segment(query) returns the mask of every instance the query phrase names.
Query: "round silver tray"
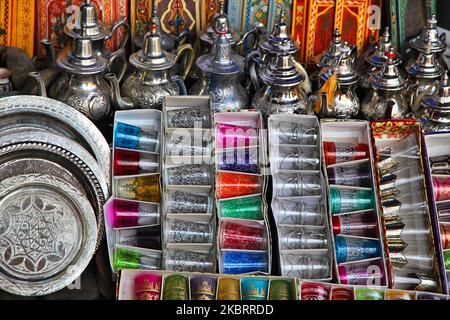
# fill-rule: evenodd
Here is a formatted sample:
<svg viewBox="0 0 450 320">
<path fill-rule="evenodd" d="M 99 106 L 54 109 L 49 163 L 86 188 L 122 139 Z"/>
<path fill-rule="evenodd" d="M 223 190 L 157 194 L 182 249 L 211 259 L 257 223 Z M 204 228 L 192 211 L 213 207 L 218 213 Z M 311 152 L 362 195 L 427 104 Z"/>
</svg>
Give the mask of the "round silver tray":
<svg viewBox="0 0 450 320">
<path fill-rule="evenodd" d="M 34 296 L 48 294 L 59 290 L 67 286 L 77 278 L 87 266 L 94 253 L 97 236 L 96 219 L 93 209 L 87 198 L 78 190 L 68 183 L 57 177 L 45 174 L 26 174 L 7 178 L 0 183 L 0 289 L 18 295 Z"/>
<path fill-rule="evenodd" d="M 12 128 L 39 128 L 51 132 L 60 134 L 78 142 L 84 147 L 93 155 L 100 165 L 109 185 L 110 179 L 110 149 L 108 144 L 101 133 L 97 128 L 89 119 L 79 112 L 71 107 L 59 101 L 45 97 L 21 95 L 19 96 L 6 97 L 0 99 L 0 133 L 8 130 Z"/>
<path fill-rule="evenodd" d="M 16 130 L 0 137 L 0 164 L 9 161 L 20 159 L 30 160 L 35 159 L 43 159 L 49 161 L 69 170 L 72 176 L 85 186 L 84 190 L 89 193 L 89 197 L 97 213 L 98 231 L 97 248 L 100 243 L 103 236 L 103 206 L 106 200 L 109 196 L 109 189 L 102 171 L 95 160 L 85 149 L 75 142 L 67 138 L 50 133 L 34 129 L 30 131 L 22 132 L 22 130 Z M 41 169 L 45 172 L 52 171 L 51 167 L 44 169 L 41 162 Z M 30 166 L 26 166 L 28 171 L 32 170 Z"/>
</svg>

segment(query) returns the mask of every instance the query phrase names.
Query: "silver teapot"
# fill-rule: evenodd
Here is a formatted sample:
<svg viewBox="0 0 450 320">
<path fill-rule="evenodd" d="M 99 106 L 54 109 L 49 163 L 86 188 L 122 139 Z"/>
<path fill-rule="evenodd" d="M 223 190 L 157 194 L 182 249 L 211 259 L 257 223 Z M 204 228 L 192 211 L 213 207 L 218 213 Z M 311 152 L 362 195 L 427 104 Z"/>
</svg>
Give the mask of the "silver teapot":
<svg viewBox="0 0 450 320">
<path fill-rule="evenodd" d="M 421 104 L 425 99 L 434 95 L 438 88 L 438 81 L 444 71 L 444 69 L 440 63 L 436 60 L 436 54 L 432 52 L 431 47 L 428 47 L 424 52 L 420 51 L 416 61 L 411 62 L 405 67 L 409 75 L 409 86 L 407 95 L 409 98 L 409 103 L 412 111 L 417 119 L 422 116 L 419 111 Z"/>
<path fill-rule="evenodd" d="M 439 84 L 439 88 L 436 94 L 432 97 L 424 100 L 421 107 L 425 109 L 423 113 L 424 116 L 421 120 L 423 126 L 426 133 L 439 132 L 450 132 L 450 83 L 449 78 L 447 72 L 444 72 L 441 79 Z"/>
<path fill-rule="evenodd" d="M 287 50 L 291 55 L 295 55 L 297 49 L 289 34 L 288 26 L 285 21 L 285 11 L 281 9 L 279 21 L 274 27 L 273 32 L 263 41 L 261 41 L 257 50 L 253 50 L 246 58 L 246 68 L 254 90 L 257 91 L 262 88 L 261 79 L 261 72 L 270 62 L 274 58 L 279 54 Z"/>
<path fill-rule="evenodd" d="M 435 15 L 431 15 L 427 20 L 426 26 L 420 35 L 410 40 L 410 47 L 414 49 L 410 58 L 407 62 L 409 64 L 413 64 L 417 57 L 420 52 L 425 52 L 428 50 L 436 55 L 438 61 L 445 69 L 447 66 L 442 56 L 442 55 L 446 49 L 446 37 L 445 33 L 439 34 L 436 26 L 437 24 L 437 20 Z"/>
<path fill-rule="evenodd" d="M 368 82 L 372 89 L 362 102 L 361 109 L 361 115 L 366 119 L 372 121 L 382 119 L 398 119 L 405 118 L 409 112 L 409 106 L 403 92 L 406 86 L 407 80 L 402 75 L 397 67 L 398 61 L 398 53 L 394 52 L 394 48 L 390 48 L 389 52 L 385 54 L 384 62 L 382 62 L 382 68 L 379 72 L 375 72 L 370 75 Z"/>
<path fill-rule="evenodd" d="M 99 56 L 109 59 L 114 56 L 114 60 L 110 60 L 109 71 L 115 71 L 120 81 L 125 74 L 127 65 L 126 64 L 125 47 L 130 36 L 130 27 L 126 22 L 126 17 L 123 17 L 117 21 L 110 27 L 107 26 L 99 20 L 96 6 L 92 2 L 91 0 L 86 0 L 85 3 L 80 6 L 80 23 L 79 27 L 70 28 L 67 24 L 64 28 L 65 34 L 72 40 L 79 37 L 88 38 L 92 41 L 93 53 Z M 125 29 L 125 36 L 119 48 L 115 52 L 111 53 L 105 47 L 106 40 L 113 39 L 114 34 L 121 28 Z M 119 59 L 123 61 L 114 62 L 115 59 Z"/>
<path fill-rule="evenodd" d="M 290 53 L 288 45 L 286 49 L 270 62 L 268 66 L 261 71 L 261 79 L 266 86 L 257 91 L 252 100 L 251 105 L 251 109 L 256 109 L 261 111 L 266 120 L 271 114 L 285 113 L 295 113 L 306 114 L 308 110 L 308 98 L 305 93 L 301 90 L 300 85 L 305 79 L 303 75 L 296 68 L 293 57 Z"/>
<path fill-rule="evenodd" d="M 333 38 L 330 42 L 327 49 L 319 55 L 317 62 L 318 68 L 329 68 L 336 65 L 337 61 L 341 55 L 341 50 L 343 43 L 340 32 L 338 28 L 336 28 L 333 34 Z"/>
<path fill-rule="evenodd" d="M 369 90 L 371 89 L 370 79 L 373 73 L 379 72 L 387 60 L 387 58 L 385 54 L 390 52 L 392 45 L 390 37 L 389 29 L 390 28 L 386 27 L 384 32 L 378 43 L 372 49 L 361 56 L 361 61 L 357 61 L 357 71 L 360 77 L 359 86 L 364 89 Z M 400 65 L 402 61 L 400 54 L 397 52 L 395 52 L 395 58 L 393 61 L 396 66 Z"/>
<path fill-rule="evenodd" d="M 228 19 L 216 19 L 215 31 L 219 36 L 214 43 L 211 53 L 200 56 L 195 62 L 200 72 L 199 78 L 190 89 L 189 94 L 194 95 L 210 95 L 212 108 L 214 112 L 227 111 L 237 111 L 248 108 L 249 100 L 247 92 L 240 82 L 241 76 L 243 75 L 244 67 L 243 61 L 241 56 L 232 53 L 231 43 L 227 35 L 229 30 Z"/>
<path fill-rule="evenodd" d="M 335 76 L 336 86 L 333 92 L 324 93 L 323 86 L 316 95 L 321 98 L 315 110 L 316 114 L 322 117 L 348 118 L 352 118 L 356 117 L 360 109 L 360 102 L 355 90 L 359 77 L 355 70 L 354 61 L 355 63 L 355 56 L 354 52 L 356 48 L 355 46 L 349 46 L 345 40 L 339 48 L 340 55 L 333 61 L 334 65 L 325 72 L 330 76 Z"/>
<path fill-rule="evenodd" d="M 63 102 L 71 106 L 82 113 L 97 124 L 107 119 L 111 110 L 111 88 L 105 80 L 104 75 L 109 65 L 108 60 L 95 54 L 93 48 L 91 39 L 78 37 L 72 43 L 72 49 L 69 54 L 58 57 L 56 63 L 61 72 L 54 82 L 49 86 L 48 93 L 49 97 Z M 40 91 L 45 88 L 45 84 L 41 77 L 34 77 L 34 79 L 39 81 Z M 111 54 L 109 62 L 113 60 L 115 56 Z"/>
<path fill-rule="evenodd" d="M 112 98 L 116 106 L 120 109 L 161 109 L 164 96 L 173 95 L 186 95 L 186 88 L 183 81 L 191 68 L 194 58 L 195 52 L 190 44 L 184 44 L 178 47 L 176 55 L 162 50 L 161 43 L 161 37 L 158 31 L 158 21 L 156 17 L 152 17 L 150 31 L 144 36 L 144 48 L 130 56 L 129 61 L 134 68 L 131 74 L 127 76 L 123 83 L 122 88 L 120 88 L 119 81 L 114 74 L 107 74 L 106 77 L 110 82 L 112 87 Z M 175 76 L 171 75 L 171 68 L 182 58 L 185 53 L 188 54 L 182 76 Z"/>
</svg>

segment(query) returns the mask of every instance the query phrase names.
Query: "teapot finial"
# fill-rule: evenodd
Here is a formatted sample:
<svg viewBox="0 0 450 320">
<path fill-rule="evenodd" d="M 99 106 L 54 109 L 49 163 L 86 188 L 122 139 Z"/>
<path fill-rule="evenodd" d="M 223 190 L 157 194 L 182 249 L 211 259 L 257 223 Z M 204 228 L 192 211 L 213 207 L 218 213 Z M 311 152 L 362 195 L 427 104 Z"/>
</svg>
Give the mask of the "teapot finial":
<svg viewBox="0 0 450 320">
<path fill-rule="evenodd" d="M 333 35 L 334 43 L 338 44 L 341 43 L 341 35 L 339 29 L 340 28 L 336 28 Z"/>
<path fill-rule="evenodd" d="M 219 14 L 223 15 L 224 14 L 224 10 L 225 6 L 224 0 L 221 0 L 219 3 Z"/>
<path fill-rule="evenodd" d="M 383 35 L 383 42 L 386 43 L 390 42 L 390 36 L 389 27 L 386 27 L 384 32 Z"/>
<path fill-rule="evenodd" d="M 280 12 L 279 22 L 280 24 L 285 22 L 286 16 L 285 10 L 283 9 L 281 9 Z"/>
</svg>

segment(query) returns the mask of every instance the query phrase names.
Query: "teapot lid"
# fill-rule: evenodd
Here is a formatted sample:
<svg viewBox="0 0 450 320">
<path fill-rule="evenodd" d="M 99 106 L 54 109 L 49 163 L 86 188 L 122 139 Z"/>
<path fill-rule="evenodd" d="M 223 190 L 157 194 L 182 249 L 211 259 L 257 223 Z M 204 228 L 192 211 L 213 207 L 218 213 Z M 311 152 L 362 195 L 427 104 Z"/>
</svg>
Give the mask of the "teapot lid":
<svg viewBox="0 0 450 320">
<path fill-rule="evenodd" d="M 80 6 L 80 26 L 71 29 L 66 25 L 64 29 L 65 34 L 72 38 L 81 37 L 89 38 L 94 41 L 106 38 L 109 33 L 108 28 L 99 20 L 98 16 L 98 12 L 96 7 L 90 0 L 86 0 L 86 2 Z"/>
<path fill-rule="evenodd" d="M 379 42 L 376 47 L 376 49 L 365 57 L 366 62 L 375 67 L 382 67 L 383 63 L 387 61 L 386 53 L 389 53 L 392 46 L 391 40 L 390 38 L 389 27 L 386 27 L 382 37 L 380 38 Z M 401 55 L 397 52 L 395 52 L 394 65 L 398 65 L 402 63 Z"/>
<path fill-rule="evenodd" d="M 385 53 L 385 60 L 382 64 L 382 67 L 380 71 L 372 74 L 369 80 L 370 85 L 376 90 L 397 91 L 403 89 L 406 83 L 406 79 L 402 76 L 398 68 L 396 63 L 398 60 L 398 52 L 397 54 L 391 46 L 389 52 Z"/>
<path fill-rule="evenodd" d="M 355 70 L 354 59 L 353 51 L 355 50 L 355 46 L 348 46 L 347 41 L 343 41 L 338 50 L 340 54 L 337 57 L 334 63 L 333 69 L 336 75 L 338 83 L 341 85 L 350 85 L 356 83 L 359 79 L 359 77 Z"/>
<path fill-rule="evenodd" d="M 342 46 L 342 42 L 341 35 L 338 28 L 336 28 L 334 32 L 332 42 L 331 40 L 327 50 L 322 53 L 319 58 L 319 62 L 318 65 L 320 68 L 333 66 L 339 57 L 341 53 L 340 48 Z"/>
<path fill-rule="evenodd" d="M 450 110 L 450 83 L 449 78 L 447 72 L 444 72 L 441 77 L 440 81 L 439 82 L 439 88 L 435 95 L 433 97 L 425 99 L 423 103 L 427 106 L 435 108 L 445 108 Z M 450 123 L 450 116 L 448 120 Z"/>
<path fill-rule="evenodd" d="M 268 37 L 266 41 L 262 42 L 260 45 L 260 50 L 264 52 L 268 53 L 272 55 L 276 55 L 284 51 L 286 46 L 287 46 L 290 54 L 295 54 L 297 50 L 289 34 L 288 26 L 285 21 L 286 21 L 286 15 L 284 10 L 281 10 L 279 19 L 278 23 L 274 26 L 272 34 Z"/>
<path fill-rule="evenodd" d="M 223 0 L 219 1 L 219 12 L 215 14 L 210 24 L 207 28 L 206 32 L 202 32 L 200 36 L 201 40 L 212 45 L 214 42 L 219 36 L 215 31 L 215 26 L 221 23 L 224 23 L 225 19 L 228 26 L 230 25 L 228 17 L 223 10 L 225 5 Z M 230 40 L 231 45 L 235 45 L 236 43 L 240 41 L 240 36 L 238 32 L 233 29 L 229 27 L 228 32 L 227 30 L 226 37 Z"/>
<path fill-rule="evenodd" d="M 431 47 L 427 47 L 425 51 L 420 51 L 418 56 L 416 60 L 409 63 L 406 67 L 406 71 L 410 74 L 419 78 L 423 78 L 430 79 L 439 78 L 444 70 L 443 68 L 436 58 L 436 54 L 431 51 Z"/>
<path fill-rule="evenodd" d="M 436 15 L 435 17 L 434 13 L 427 21 L 427 23 L 421 35 L 418 36 L 410 40 L 410 46 L 416 50 L 422 52 L 426 51 L 428 47 L 432 53 L 443 53 L 446 49 L 446 44 L 444 40 L 439 35 L 436 27 L 437 23 Z"/>
<path fill-rule="evenodd" d="M 159 32 L 159 26 L 156 9 L 154 5 L 148 32 L 144 35 L 143 48 L 131 55 L 129 59 L 130 63 L 139 70 L 152 71 L 170 69 L 175 63 L 175 56 L 172 54 L 163 50 L 162 47 L 161 36 Z"/>
<path fill-rule="evenodd" d="M 72 44 L 72 49 L 69 54 L 65 55 L 61 55 L 57 60 L 57 65 L 64 70 L 70 73 L 87 75 L 96 74 L 102 72 L 106 69 L 107 65 L 107 61 L 103 58 L 96 55 L 93 51 L 92 41 L 90 38 L 76 37 Z"/>
<path fill-rule="evenodd" d="M 196 61 L 198 68 L 204 72 L 214 74 L 234 74 L 243 72 L 243 62 L 240 56 L 232 53 L 231 44 L 229 38 L 226 36 L 229 30 L 228 19 L 215 19 L 215 31 L 219 36 L 214 42 L 211 53 L 200 56 Z"/>
<path fill-rule="evenodd" d="M 262 81 L 268 85 L 278 86 L 283 87 L 291 87 L 296 86 L 302 83 L 306 78 L 299 72 L 294 63 L 293 56 L 289 53 L 290 46 L 286 43 L 285 47 L 280 47 L 281 53 L 276 56 L 277 57 L 272 58 L 267 67 L 262 70 L 261 77 Z"/>
</svg>

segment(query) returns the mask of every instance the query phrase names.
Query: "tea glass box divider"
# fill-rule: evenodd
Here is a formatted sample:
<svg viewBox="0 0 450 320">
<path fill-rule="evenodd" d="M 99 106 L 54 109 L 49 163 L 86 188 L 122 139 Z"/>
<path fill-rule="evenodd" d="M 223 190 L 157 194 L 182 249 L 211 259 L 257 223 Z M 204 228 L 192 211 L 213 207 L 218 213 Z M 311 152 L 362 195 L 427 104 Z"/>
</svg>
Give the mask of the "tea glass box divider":
<svg viewBox="0 0 450 320">
<path fill-rule="evenodd" d="M 140 276 L 160 277 L 159 281 L 159 285 L 146 286 L 147 291 L 152 291 L 158 294 L 157 300 L 163 300 L 166 279 L 171 276 L 176 275 L 184 278 L 188 293 L 185 300 L 217 300 L 298 300 L 297 283 L 297 279 L 292 277 L 267 276 L 249 275 L 232 275 L 189 272 L 173 272 L 164 270 L 152 271 L 123 269 L 118 273 L 118 277 L 116 295 L 117 300 L 137 300 L 142 293 L 135 285 L 136 279 Z M 221 281 L 236 281 L 236 288 L 238 292 L 222 292 L 221 287 L 226 287 L 227 285 L 222 286 Z M 205 284 L 204 280 L 209 278 L 208 285 L 199 288 L 201 292 L 197 292 L 191 282 L 196 279 L 201 279 L 203 285 Z M 277 287 L 280 292 L 276 299 L 271 299 L 271 295 L 272 284 L 277 283 Z M 290 292 L 279 290 L 281 282 L 289 282 Z M 246 286 L 244 282 L 248 282 L 251 286 Z M 257 289 L 251 287 L 252 282 Z M 194 297 L 201 294 L 203 297 Z M 208 299 L 204 299 L 206 293 Z"/>
<path fill-rule="evenodd" d="M 163 109 L 164 134 L 163 139 L 163 211 L 163 269 L 179 271 L 204 272 L 216 272 L 216 222 L 214 200 L 214 170 L 212 152 L 212 117 L 209 97 L 195 96 L 171 97 L 167 96 L 164 100 Z"/>
<path fill-rule="evenodd" d="M 374 146 L 375 164 L 377 169 L 378 199 L 381 205 L 385 247 L 387 256 L 387 263 L 391 288 L 399 289 L 438 292 L 442 292 L 441 280 L 433 230 L 433 223 L 427 195 L 429 187 L 425 178 L 425 168 L 424 168 L 421 125 L 411 118 L 407 120 L 394 120 L 376 121 L 371 123 Z"/>
<path fill-rule="evenodd" d="M 331 283 L 324 283 L 298 279 L 298 285 L 297 290 L 300 300 L 448 300 L 449 296 L 447 295 L 417 291 L 403 290 L 389 289 L 385 287 L 371 286 L 346 285 Z"/>
<path fill-rule="evenodd" d="M 449 294 L 450 272 L 450 246 L 449 242 L 450 220 L 450 195 L 448 191 L 450 188 L 450 174 L 449 170 L 450 146 L 450 133 L 437 133 L 424 135 L 425 161 L 428 172 L 427 182 L 430 187 L 429 195 L 432 206 L 435 235 L 435 243 L 437 247 L 437 253 L 441 275 L 443 292 Z"/>
<path fill-rule="evenodd" d="M 219 273 L 236 274 L 260 272 L 270 274 L 271 266 L 271 240 L 265 193 L 266 189 L 266 181 L 264 171 L 265 166 L 266 144 L 263 119 L 261 113 L 257 111 L 243 111 L 234 113 L 224 112 L 214 114 L 215 141 L 214 145 L 216 168 L 216 203 L 218 219 L 217 243 L 218 251 Z"/>
<path fill-rule="evenodd" d="M 127 110 L 116 112 L 114 121 L 112 191 L 112 196 L 104 206 L 105 214 L 105 225 L 109 257 L 112 270 L 116 271 L 122 268 L 161 269 L 160 180 L 161 111 L 155 110 Z"/>
<path fill-rule="evenodd" d="M 326 184 L 322 172 L 322 147 L 319 122 L 315 116 L 288 114 L 271 115 L 268 120 L 268 132 L 270 169 L 273 179 L 272 210 L 277 231 L 272 235 L 278 238 L 278 247 L 276 251 L 279 260 L 281 275 L 306 279 L 314 279 L 318 281 L 332 281 L 333 249 L 327 211 L 326 194 Z"/>
<path fill-rule="evenodd" d="M 338 283 L 357 285 L 368 285 L 387 286 L 388 282 L 381 219 L 381 210 L 375 195 L 377 191 L 373 162 L 372 145 L 369 122 L 356 120 L 350 120 L 338 121 L 325 119 L 321 121 L 321 132 L 326 169 L 325 178 L 328 184 L 329 214 L 330 223 L 334 236 L 332 237 L 334 250 L 335 272 Z"/>
</svg>

